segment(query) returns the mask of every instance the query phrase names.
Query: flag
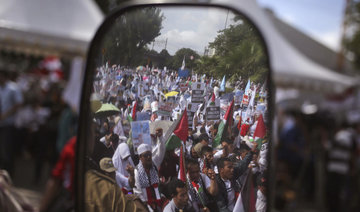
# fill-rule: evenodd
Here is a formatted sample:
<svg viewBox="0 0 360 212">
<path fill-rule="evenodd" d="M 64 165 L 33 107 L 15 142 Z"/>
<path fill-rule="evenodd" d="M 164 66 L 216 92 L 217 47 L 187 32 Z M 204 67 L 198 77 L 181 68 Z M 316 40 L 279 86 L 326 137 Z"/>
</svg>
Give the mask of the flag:
<svg viewBox="0 0 360 212">
<path fill-rule="evenodd" d="M 225 75 L 224 75 L 220 86 L 220 90 L 221 92 L 225 92 L 225 83 L 226 85 L 225 80 Z"/>
<path fill-rule="evenodd" d="M 250 106 L 254 107 L 255 99 L 257 89 L 255 86 L 254 91 L 252 91 L 251 98 L 249 102 L 249 108 Z"/>
<path fill-rule="evenodd" d="M 185 68 L 185 55 L 182 62 L 181 70 L 184 70 Z"/>
<path fill-rule="evenodd" d="M 215 94 L 214 91 L 211 98 L 211 102 L 215 103 Z"/>
<path fill-rule="evenodd" d="M 251 85 L 250 80 L 249 78 L 248 81 L 248 82 L 245 88 L 245 90 L 244 95 L 248 95 L 248 93 L 250 89 L 250 83 Z"/>
<path fill-rule="evenodd" d="M 208 104 L 208 106 L 215 106 L 215 93 L 213 92 L 210 100 Z"/>
<path fill-rule="evenodd" d="M 256 127 L 254 133 L 253 137 L 254 139 L 258 144 L 258 148 L 259 150 L 261 149 L 262 141 L 263 141 L 266 134 L 266 129 L 263 118 L 262 114 L 260 114 L 260 116 L 258 118 Z"/>
<path fill-rule="evenodd" d="M 181 146 L 181 141 L 183 141 L 185 145 L 185 143 L 188 137 L 188 121 L 186 108 L 185 108 L 180 119 L 175 123 L 177 125 L 176 126 L 172 131 L 172 127 L 169 128 L 171 135 L 166 136 L 165 139 L 167 139 L 166 142 L 166 149 L 169 150 L 177 148 Z"/>
<path fill-rule="evenodd" d="M 255 206 L 256 202 L 255 195 L 255 191 L 253 182 L 252 178 L 253 178 L 251 169 L 250 171 L 249 169 L 247 176 L 244 186 L 241 191 L 239 195 L 234 208 L 233 211 L 242 212 L 255 212 Z"/>
<path fill-rule="evenodd" d="M 233 113 L 234 104 L 234 100 L 232 100 L 232 101 L 226 112 L 225 117 L 224 115 L 224 120 L 221 121 L 218 127 L 218 131 L 216 136 L 213 142 L 212 146 L 215 148 L 219 145 L 225 136 L 223 135 L 231 135 L 227 133 L 228 129 L 231 129 Z"/>
<path fill-rule="evenodd" d="M 210 82 L 209 86 L 212 87 L 213 82 L 213 78 L 212 76 Z"/>
<path fill-rule="evenodd" d="M 137 101 L 134 102 L 136 103 L 134 103 L 132 108 L 129 114 L 128 115 L 128 119 L 131 123 L 131 121 L 135 121 L 136 117 L 136 113 Z M 129 108 L 128 109 L 129 111 Z"/>
<path fill-rule="evenodd" d="M 261 138 L 263 139 L 265 137 L 266 133 L 266 129 L 263 118 L 262 114 L 260 114 L 260 117 L 259 115 L 257 122 L 258 120 L 256 128 L 254 132 L 254 138 L 259 137 L 257 138 Z"/>
<path fill-rule="evenodd" d="M 184 151 L 185 145 L 182 145 L 180 149 L 179 166 L 179 179 L 183 181 L 184 182 L 186 182 L 186 175 L 185 162 Z"/>
</svg>

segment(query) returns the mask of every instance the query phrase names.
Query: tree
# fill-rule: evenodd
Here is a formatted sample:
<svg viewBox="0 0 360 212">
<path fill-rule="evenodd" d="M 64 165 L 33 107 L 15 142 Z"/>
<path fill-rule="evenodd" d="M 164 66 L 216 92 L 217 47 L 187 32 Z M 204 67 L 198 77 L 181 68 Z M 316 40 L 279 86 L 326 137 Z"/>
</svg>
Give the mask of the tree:
<svg viewBox="0 0 360 212">
<path fill-rule="evenodd" d="M 95 0 L 95 1 L 104 14 L 108 14 L 113 10 L 119 5 L 124 2 L 129 1 L 131 0 Z"/>
<path fill-rule="evenodd" d="M 160 31 L 162 27 L 163 16 L 160 9 L 152 7 L 147 7 L 140 9 L 131 11 L 124 14 L 117 19 L 105 38 L 103 44 L 103 56 L 105 60 L 109 60 L 113 64 L 119 64 L 133 67 L 144 63 L 145 58 L 144 56 L 147 50 L 146 45 L 152 42 L 156 37 L 160 35 Z"/>
<path fill-rule="evenodd" d="M 360 67 L 360 1 L 358 0 L 352 0 L 354 1 L 349 1 L 349 4 L 347 9 L 347 13 L 345 17 L 346 21 L 349 26 L 347 27 L 351 29 L 351 35 L 344 38 L 343 43 L 345 47 L 346 51 L 353 55 L 353 61 L 356 68 L 359 69 Z"/>
<path fill-rule="evenodd" d="M 178 50 L 173 57 L 172 60 L 170 68 L 177 70 L 182 67 L 182 63 L 185 57 L 185 67 L 189 69 L 194 68 L 195 66 L 195 61 L 201 57 L 193 50 L 189 48 L 182 48 Z"/>
<path fill-rule="evenodd" d="M 259 36 L 252 26 L 239 16 L 236 16 L 234 19 L 237 23 L 224 30 L 220 31 L 218 35 L 213 42 L 209 43 L 209 47 L 215 49 L 215 55 L 211 57 L 202 57 L 197 63 L 197 67 L 196 71 L 199 73 L 208 73 L 217 78 L 221 78 L 226 74 L 227 79 L 234 80 L 239 78 L 240 76 L 246 79 L 250 77 L 252 81 L 259 82 L 263 82 L 266 77 L 266 72 L 268 71 L 267 64 L 267 58 L 264 47 Z"/>
<path fill-rule="evenodd" d="M 159 68 L 170 67 L 171 65 L 172 60 L 172 56 L 170 55 L 166 49 L 163 49 L 159 54 L 160 59 L 159 64 Z"/>
</svg>

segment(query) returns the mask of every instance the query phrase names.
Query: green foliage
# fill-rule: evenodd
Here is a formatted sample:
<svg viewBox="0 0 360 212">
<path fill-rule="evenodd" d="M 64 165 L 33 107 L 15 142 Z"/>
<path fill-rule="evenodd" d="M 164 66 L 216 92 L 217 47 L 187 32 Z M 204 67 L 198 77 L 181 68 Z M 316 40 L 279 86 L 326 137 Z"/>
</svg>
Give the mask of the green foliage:
<svg viewBox="0 0 360 212">
<path fill-rule="evenodd" d="M 238 21 L 236 25 L 232 25 L 228 28 L 221 31 L 214 41 L 209 44 L 209 47 L 215 49 L 215 55 L 211 57 L 205 56 L 196 62 L 196 71 L 201 74 L 206 73 L 219 79 L 220 79 L 225 75 L 231 81 L 239 79 L 240 76 L 246 79 L 250 78 L 253 82 L 263 82 L 266 77 L 266 72 L 268 71 L 267 64 L 267 55 L 260 39 L 253 27 L 238 16 L 233 19 Z"/>
<path fill-rule="evenodd" d="M 171 66 L 172 61 L 172 57 L 168 52 L 166 49 L 163 49 L 159 54 L 160 59 L 159 62 L 158 66 L 159 68 L 163 68 L 164 66 L 169 67 Z"/>
<path fill-rule="evenodd" d="M 103 59 L 106 61 L 110 61 L 110 64 L 119 64 L 132 67 L 146 63 L 146 58 L 138 56 L 145 55 L 150 50 L 147 50 L 146 45 L 152 42 L 156 37 L 160 35 L 160 31 L 162 27 L 163 16 L 160 9 L 151 7 L 141 9 L 133 10 L 126 13 L 117 19 L 113 26 L 106 36 L 103 43 Z"/>
<path fill-rule="evenodd" d="M 182 65 L 183 60 L 185 57 L 185 68 L 190 69 L 194 68 L 195 66 L 195 61 L 199 59 L 200 57 L 195 51 L 189 48 L 181 48 L 183 49 L 179 49 L 172 58 L 171 63 L 172 64 L 168 67 L 174 70 L 178 70 Z M 191 61 L 191 56 L 193 56 L 193 58 Z"/>
<path fill-rule="evenodd" d="M 345 47 L 348 52 L 351 52 L 354 57 L 353 61 L 356 68 L 360 70 L 360 2 L 359 0 L 349 1 L 349 5 L 346 17 L 344 17 L 348 20 L 346 20 L 352 29 L 354 34 L 350 37 L 345 38 L 343 42 Z"/>
<path fill-rule="evenodd" d="M 123 3 L 124 2 L 129 1 L 131 0 L 94 0 L 96 4 L 97 4 L 104 14 L 108 14 L 113 10 L 119 5 Z"/>
</svg>

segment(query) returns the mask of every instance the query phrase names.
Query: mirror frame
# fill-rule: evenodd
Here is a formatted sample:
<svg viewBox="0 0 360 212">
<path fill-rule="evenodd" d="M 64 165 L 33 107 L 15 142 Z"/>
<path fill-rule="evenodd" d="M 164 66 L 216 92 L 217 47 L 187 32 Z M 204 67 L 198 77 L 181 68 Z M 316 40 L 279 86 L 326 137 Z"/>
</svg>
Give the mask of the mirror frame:
<svg viewBox="0 0 360 212">
<path fill-rule="evenodd" d="M 117 18 L 128 10 L 149 6 L 160 6 L 165 7 L 176 6 L 210 7 L 230 10 L 241 15 L 254 26 L 264 46 L 264 50 L 267 55 L 267 65 L 269 70 L 266 77 L 268 93 L 267 99 L 268 109 L 266 116 L 268 121 L 267 126 L 269 131 L 267 160 L 268 158 L 268 172 L 267 176 L 268 182 L 267 195 L 268 199 L 267 204 L 267 212 L 271 209 L 274 191 L 275 160 L 272 160 L 274 152 L 273 143 L 273 121 L 275 109 L 274 107 L 275 89 L 272 78 L 271 57 L 266 39 L 260 27 L 254 19 L 250 18 L 252 15 L 246 9 L 247 4 L 252 0 L 244 0 L 222 1 L 220 0 L 210 1 L 175 0 L 131 0 L 120 5 L 104 19 L 97 31 L 90 44 L 88 50 L 82 88 L 81 96 L 79 120 L 79 125 L 77 134 L 76 159 L 74 183 L 75 199 L 75 211 L 85 211 L 84 197 L 85 189 L 85 183 L 84 178 L 86 163 L 86 141 L 88 138 L 88 124 L 92 121 L 90 116 L 91 112 L 89 102 L 93 83 L 94 71 L 96 68 L 95 60 L 91 59 L 97 56 L 101 50 L 102 41 L 112 25 Z"/>
</svg>

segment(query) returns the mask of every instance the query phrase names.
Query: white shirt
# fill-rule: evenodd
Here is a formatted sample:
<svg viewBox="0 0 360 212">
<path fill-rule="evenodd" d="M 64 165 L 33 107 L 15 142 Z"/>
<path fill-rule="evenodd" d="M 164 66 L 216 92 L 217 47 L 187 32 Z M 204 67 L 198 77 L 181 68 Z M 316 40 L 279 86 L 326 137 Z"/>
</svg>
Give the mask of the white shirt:
<svg viewBox="0 0 360 212">
<path fill-rule="evenodd" d="M 158 139 L 158 143 L 157 144 L 152 150 L 152 160 L 153 164 L 157 167 L 158 171 L 163 160 L 165 153 L 165 144 L 162 138 L 160 139 Z M 135 169 L 134 172 L 135 183 L 135 187 L 133 188 L 134 194 L 138 196 L 143 202 L 147 202 L 146 198 L 143 193 L 140 183 L 139 177 L 139 173 L 137 169 Z"/>
<path fill-rule="evenodd" d="M 256 212 L 265 212 L 266 210 L 266 196 L 259 190 L 258 189 L 257 194 L 256 206 Z"/>
</svg>

